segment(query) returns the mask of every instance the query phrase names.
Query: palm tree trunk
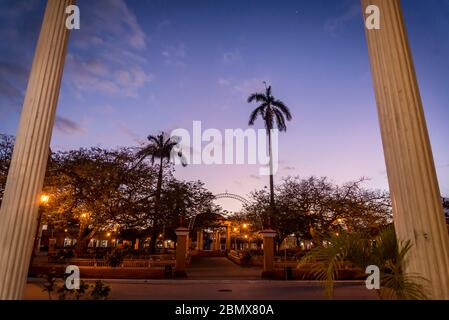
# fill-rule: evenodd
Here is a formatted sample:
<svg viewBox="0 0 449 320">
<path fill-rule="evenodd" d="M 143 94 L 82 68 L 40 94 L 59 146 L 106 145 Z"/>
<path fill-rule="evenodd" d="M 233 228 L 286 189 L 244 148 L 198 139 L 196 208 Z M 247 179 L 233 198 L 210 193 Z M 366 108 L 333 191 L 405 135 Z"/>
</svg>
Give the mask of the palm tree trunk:
<svg viewBox="0 0 449 320">
<path fill-rule="evenodd" d="M 274 192 L 274 184 L 273 173 L 272 152 L 271 129 L 272 128 L 268 128 L 269 156 L 270 176 L 270 208 L 268 216 L 268 227 L 271 227 L 271 223 L 272 217 L 275 211 Z"/>
<path fill-rule="evenodd" d="M 162 190 L 163 168 L 163 157 L 161 157 L 160 162 L 156 192 L 155 197 L 155 204 L 154 208 L 155 208 L 153 224 L 152 241 L 151 253 L 155 253 L 156 252 L 156 248 L 158 231 L 158 226 L 159 210 L 161 194 Z"/>
</svg>

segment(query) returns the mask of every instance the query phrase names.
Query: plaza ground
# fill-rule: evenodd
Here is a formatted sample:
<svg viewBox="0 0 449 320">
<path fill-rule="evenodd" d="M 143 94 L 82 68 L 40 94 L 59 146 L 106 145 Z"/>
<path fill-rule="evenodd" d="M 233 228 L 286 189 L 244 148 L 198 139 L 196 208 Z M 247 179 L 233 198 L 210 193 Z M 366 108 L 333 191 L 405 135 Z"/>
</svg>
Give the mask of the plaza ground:
<svg viewBox="0 0 449 320">
<path fill-rule="evenodd" d="M 193 258 L 187 271 L 190 278 L 183 280 L 132 280 L 126 279 L 102 280 L 112 288 L 110 299 L 126 300 L 130 299 L 137 300 L 307 300 L 326 299 L 321 283 L 316 281 L 276 281 L 260 280 L 262 269 L 259 267 L 242 267 L 225 258 Z M 376 293 L 366 289 L 362 281 L 342 281 L 336 283 L 334 299 L 351 300 L 368 300 L 377 299 Z M 43 292 L 40 284 L 41 280 L 29 278 L 24 295 L 26 300 L 48 299 L 47 294 Z"/>
</svg>

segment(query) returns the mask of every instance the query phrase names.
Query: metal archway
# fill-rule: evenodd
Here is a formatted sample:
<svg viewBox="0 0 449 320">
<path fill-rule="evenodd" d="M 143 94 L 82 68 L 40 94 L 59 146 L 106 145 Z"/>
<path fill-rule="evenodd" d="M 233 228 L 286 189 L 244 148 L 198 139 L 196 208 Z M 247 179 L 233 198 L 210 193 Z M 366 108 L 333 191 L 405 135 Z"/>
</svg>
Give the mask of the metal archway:
<svg viewBox="0 0 449 320">
<path fill-rule="evenodd" d="M 241 202 L 246 205 L 249 205 L 250 203 L 247 199 L 239 195 L 231 193 L 228 193 L 227 191 L 224 193 L 217 194 L 213 197 L 215 197 L 215 199 L 220 199 L 227 198 L 237 200 Z"/>
<path fill-rule="evenodd" d="M 223 199 L 225 198 L 237 200 L 246 205 L 249 205 L 250 203 L 247 199 L 239 195 L 231 193 L 228 193 L 228 191 L 223 192 L 225 193 L 221 193 L 214 195 L 215 200 L 216 199 Z M 197 215 L 195 215 L 190 221 L 188 229 L 191 230 L 193 230 L 193 228 Z"/>
</svg>

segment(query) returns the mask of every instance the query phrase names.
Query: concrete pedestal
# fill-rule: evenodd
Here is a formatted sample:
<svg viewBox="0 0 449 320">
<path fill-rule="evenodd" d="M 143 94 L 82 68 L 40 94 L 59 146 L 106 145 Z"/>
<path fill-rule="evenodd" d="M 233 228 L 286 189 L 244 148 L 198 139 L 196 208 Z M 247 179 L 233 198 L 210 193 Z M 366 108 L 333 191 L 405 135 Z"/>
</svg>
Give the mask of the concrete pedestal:
<svg viewBox="0 0 449 320">
<path fill-rule="evenodd" d="M 263 238 L 264 260 L 263 258 L 264 263 L 263 267 L 262 278 L 266 278 L 270 279 L 275 278 L 274 261 L 274 237 L 276 236 L 276 232 L 271 229 L 267 229 L 260 232 Z"/>
<path fill-rule="evenodd" d="M 183 278 L 187 277 L 186 268 L 186 263 L 187 243 L 187 239 L 189 232 L 188 228 L 181 227 L 177 228 L 175 232 L 177 236 L 176 257 L 176 264 L 174 274 L 174 278 Z"/>
</svg>

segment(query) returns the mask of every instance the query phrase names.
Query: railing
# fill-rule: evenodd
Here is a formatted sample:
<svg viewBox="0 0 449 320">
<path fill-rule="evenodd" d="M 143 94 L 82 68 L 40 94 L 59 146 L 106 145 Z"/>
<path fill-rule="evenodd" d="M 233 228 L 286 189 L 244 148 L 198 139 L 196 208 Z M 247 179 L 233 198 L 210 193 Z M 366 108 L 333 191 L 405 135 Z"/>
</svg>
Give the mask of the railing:
<svg viewBox="0 0 449 320">
<path fill-rule="evenodd" d="M 125 259 L 116 267 L 125 268 L 145 268 L 164 267 L 168 265 L 175 266 L 176 262 L 175 257 L 171 255 L 155 255 L 148 259 Z M 50 263 L 57 263 L 72 264 L 77 266 L 92 267 L 110 267 L 110 262 L 106 259 L 85 259 L 73 258 L 60 261 L 60 260 L 49 260 Z"/>
<path fill-rule="evenodd" d="M 277 269 L 283 269 L 281 268 L 291 267 L 295 268 L 298 266 L 299 260 L 295 257 L 275 257 L 274 260 L 274 268 Z"/>
</svg>

